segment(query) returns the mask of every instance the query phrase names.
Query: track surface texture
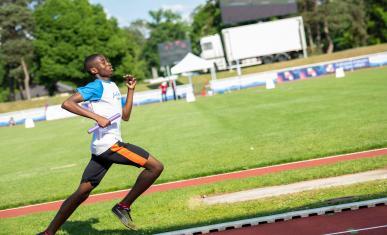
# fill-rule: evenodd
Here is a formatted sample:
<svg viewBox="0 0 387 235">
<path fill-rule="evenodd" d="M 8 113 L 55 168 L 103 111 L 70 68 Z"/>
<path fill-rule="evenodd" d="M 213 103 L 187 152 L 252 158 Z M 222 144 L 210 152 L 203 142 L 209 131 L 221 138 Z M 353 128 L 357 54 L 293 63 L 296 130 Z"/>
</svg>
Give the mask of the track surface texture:
<svg viewBox="0 0 387 235">
<path fill-rule="evenodd" d="M 264 224 L 256 226 L 235 229 L 212 233 L 210 234 L 229 235 L 235 235 L 239 234 L 250 235 L 267 235 L 271 234 L 282 235 L 305 235 L 318 234 L 335 235 L 344 234 L 351 235 L 349 234 L 383 235 L 387 235 L 387 206 L 377 206 L 377 207 L 361 209 L 352 211 L 344 211 L 339 213 L 316 216 L 285 221 L 268 224 Z"/>
</svg>

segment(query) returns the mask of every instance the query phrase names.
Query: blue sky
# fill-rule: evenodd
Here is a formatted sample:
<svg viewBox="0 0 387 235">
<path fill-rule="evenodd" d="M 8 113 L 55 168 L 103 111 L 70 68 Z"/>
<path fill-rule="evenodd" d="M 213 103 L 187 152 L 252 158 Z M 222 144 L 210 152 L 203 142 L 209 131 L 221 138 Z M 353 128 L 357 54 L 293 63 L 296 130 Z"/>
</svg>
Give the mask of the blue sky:
<svg viewBox="0 0 387 235">
<path fill-rule="evenodd" d="M 206 0 L 185 0 L 183 1 L 173 0 L 115 0 L 90 0 L 90 2 L 94 4 L 97 3 L 101 4 L 104 8 L 108 16 L 112 16 L 116 18 L 121 26 L 125 26 L 129 25 L 131 21 L 138 19 L 149 19 L 148 12 L 151 10 L 156 10 L 161 8 L 168 9 L 181 13 L 185 19 L 189 19 L 190 13 L 199 5 L 205 3 Z"/>
</svg>

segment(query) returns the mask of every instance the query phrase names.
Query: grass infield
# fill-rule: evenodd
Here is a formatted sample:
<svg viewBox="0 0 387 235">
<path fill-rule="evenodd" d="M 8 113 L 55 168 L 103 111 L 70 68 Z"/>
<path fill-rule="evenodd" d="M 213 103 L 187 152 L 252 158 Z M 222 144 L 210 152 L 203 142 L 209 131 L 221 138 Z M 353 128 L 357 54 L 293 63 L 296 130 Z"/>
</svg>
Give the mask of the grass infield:
<svg viewBox="0 0 387 235">
<path fill-rule="evenodd" d="M 295 161 L 383 147 L 387 147 L 387 102 L 385 88 L 387 84 L 387 68 L 377 68 L 348 73 L 346 78 L 340 80 L 330 77 L 280 84 L 275 90 L 266 90 L 262 87 L 244 90 L 222 95 L 200 98 L 194 104 L 182 101 L 135 107 L 130 122 L 122 124 L 123 140 L 143 147 L 164 163 L 165 169 L 158 183 Z M 83 171 L 90 158 L 89 148 L 90 136 L 85 132 L 93 123 L 83 118 L 73 118 L 62 120 L 38 123 L 35 129 L 25 129 L 21 126 L 0 129 L 0 192 L 0 208 L 4 209 L 28 204 L 62 199 L 69 195 L 78 185 Z M 139 171 L 132 167 L 114 165 L 94 193 L 110 191 L 128 188 L 132 185 Z"/>
</svg>

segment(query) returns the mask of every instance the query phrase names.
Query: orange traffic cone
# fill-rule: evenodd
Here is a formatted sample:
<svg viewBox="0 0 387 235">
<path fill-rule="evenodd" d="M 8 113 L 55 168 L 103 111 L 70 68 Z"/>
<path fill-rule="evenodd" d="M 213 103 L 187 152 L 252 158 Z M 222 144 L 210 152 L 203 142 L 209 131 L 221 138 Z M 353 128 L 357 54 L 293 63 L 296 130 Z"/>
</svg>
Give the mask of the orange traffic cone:
<svg viewBox="0 0 387 235">
<path fill-rule="evenodd" d="M 206 96 L 206 90 L 205 85 L 202 89 L 201 94 L 202 96 Z"/>
</svg>

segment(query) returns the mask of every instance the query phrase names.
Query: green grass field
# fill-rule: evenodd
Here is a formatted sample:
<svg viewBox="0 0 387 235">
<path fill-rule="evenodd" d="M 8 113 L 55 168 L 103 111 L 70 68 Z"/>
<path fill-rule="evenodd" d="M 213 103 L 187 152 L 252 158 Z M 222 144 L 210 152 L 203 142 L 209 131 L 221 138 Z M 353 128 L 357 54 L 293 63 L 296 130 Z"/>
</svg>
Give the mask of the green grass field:
<svg viewBox="0 0 387 235">
<path fill-rule="evenodd" d="M 365 55 L 387 51 L 387 43 L 382 44 L 350 49 L 330 54 L 314 55 L 307 58 L 303 58 L 284 62 L 271 64 L 254 66 L 241 69 L 243 70 L 243 74 L 248 74 L 274 70 L 297 66 L 322 62 L 341 59 Z M 8 112 L 31 108 L 44 107 L 46 104 L 53 105 L 62 103 L 67 97 L 56 96 L 54 97 L 42 97 L 36 100 L 10 102 L 0 103 L 0 113 Z M 200 93 L 203 87 L 208 83 L 211 78 L 210 74 L 202 74 L 193 78 L 193 85 L 196 93 Z M 157 85 L 149 86 L 149 84 L 143 82 L 139 82 L 136 88 L 137 91 L 142 91 L 157 88 Z M 236 76 L 236 71 L 221 71 L 216 74 L 219 79 Z M 187 84 L 189 79 L 185 77 L 180 77 L 177 84 Z M 127 92 L 126 87 L 122 86 L 120 89 L 123 94 Z M 63 82 L 69 85 L 74 85 L 68 82 Z"/>
<path fill-rule="evenodd" d="M 317 190 L 239 203 L 224 205 L 209 206 L 201 204 L 198 200 L 202 195 L 210 195 L 236 191 L 253 188 L 287 184 L 307 180 L 336 176 L 351 173 L 383 168 L 387 166 L 387 156 L 370 159 L 363 159 L 331 165 L 306 169 L 295 170 L 240 180 L 232 180 L 214 184 L 198 186 L 142 196 L 133 206 L 133 216 L 140 229 L 138 232 L 128 232 L 111 213 L 110 209 L 115 202 L 107 202 L 90 205 L 82 205 L 57 234 L 107 234 L 152 234 L 158 232 L 168 231 L 191 227 L 266 215 L 283 212 L 324 206 L 330 204 L 329 200 L 341 197 L 350 197 L 340 203 L 383 197 L 387 197 L 387 180 L 382 180 L 342 187 L 337 187 L 321 190 Z M 33 234 L 45 228 L 56 212 L 47 212 L 22 217 L 0 220 L 0 234 L 12 234 L 17 227 L 18 234 Z"/>
<path fill-rule="evenodd" d="M 164 163 L 165 170 L 158 182 L 164 182 L 244 169 L 314 158 L 387 146 L 387 95 L 384 88 L 387 84 L 387 68 L 377 68 L 364 70 L 351 73 L 344 79 L 329 77 L 282 84 L 273 90 L 266 90 L 262 87 L 244 90 L 212 97 L 199 98 L 194 104 L 181 101 L 135 107 L 131 121 L 123 124 L 122 131 L 124 140 L 141 146 L 147 149 Z M 69 195 L 78 185 L 83 170 L 90 158 L 89 149 L 90 136 L 86 134 L 87 128 L 91 126 L 92 122 L 83 118 L 73 118 L 62 120 L 38 123 L 35 129 L 25 129 L 21 126 L 0 129 L 0 192 L 0 205 L 1 209 L 34 203 L 62 199 Z M 132 185 L 139 170 L 124 166 L 113 166 L 95 193 L 127 188 Z"/>
</svg>

